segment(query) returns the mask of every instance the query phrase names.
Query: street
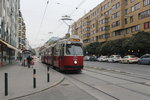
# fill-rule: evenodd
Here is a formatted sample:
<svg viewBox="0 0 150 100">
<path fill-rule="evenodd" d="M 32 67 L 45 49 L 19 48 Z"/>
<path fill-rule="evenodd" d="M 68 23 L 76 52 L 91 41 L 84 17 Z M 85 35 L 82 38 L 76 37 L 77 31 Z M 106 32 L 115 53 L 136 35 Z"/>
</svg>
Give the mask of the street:
<svg viewBox="0 0 150 100">
<path fill-rule="evenodd" d="M 87 66 L 100 68 L 109 69 L 122 71 L 131 73 L 144 75 L 149 76 L 150 74 L 150 65 L 146 65 L 132 64 L 127 64 L 115 63 L 101 62 L 96 62 L 88 61 L 84 61 L 84 66 Z"/>
<path fill-rule="evenodd" d="M 150 98 L 150 79 L 148 71 L 150 72 L 149 65 L 126 64 L 113 63 L 97 62 L 90 62 L 86 61 L 85 63 L 84 61 L 85 66 L 84 69 L 81 74 L 62 74 L 65 76 L 65 80 L 60 84 L 59 85 L 42 92 L 25 97 L 17 99 L 15 100 L 42 100 L 40 99 L 49 100 L 149 100 Z M 112 70 L 109 69 L 114 69 Z"/>
</svg>

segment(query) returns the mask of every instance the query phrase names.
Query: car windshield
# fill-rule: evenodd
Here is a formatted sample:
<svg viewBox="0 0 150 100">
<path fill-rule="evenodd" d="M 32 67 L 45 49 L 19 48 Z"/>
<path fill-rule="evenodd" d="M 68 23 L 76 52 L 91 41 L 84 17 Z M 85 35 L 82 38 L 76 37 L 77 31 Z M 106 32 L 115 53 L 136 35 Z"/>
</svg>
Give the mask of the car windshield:
<svg viewBox="0 0 150 100">
<path fill-rule="evenodd" d="M 137 56 L 132 55 L 129 57 L 134 58 Z"/>
<path fill-rule="evenodd" d="M 66 47 L 66 54 L 69 55 L 83 55 L 83 52 L 81 44 L 75 43 L 77 44 L 67 44 Z"/>
<path fill-rule="evenodd" d="M 118 58 L 122 57 L 118 55 L 119 56 L 115 56 Z"/>
</svg>

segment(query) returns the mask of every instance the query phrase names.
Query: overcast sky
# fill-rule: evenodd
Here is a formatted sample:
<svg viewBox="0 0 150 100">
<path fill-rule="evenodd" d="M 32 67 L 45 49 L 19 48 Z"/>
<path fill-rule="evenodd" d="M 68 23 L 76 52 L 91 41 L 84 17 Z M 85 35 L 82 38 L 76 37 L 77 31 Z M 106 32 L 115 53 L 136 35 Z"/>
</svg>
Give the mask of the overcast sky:
<svg viewBox="0 0 150 100">
<path fill-rule="evenodd" d="M 36 47 L 40 46 L 44 43 L 51 37 L 55 36 L 56 37 L 63 37 L 67 32 L 68 26 L 61 20 L 62 16 L 67 15 L 71 15 L 69 14 L 73 13 L 70 17 L 74 20 L 76 21 L 77 20 L 90 10 L 92 9 L 102 2 L 103 0 L 21 0 L 21 9 L 22 13 L 26 26 L 26 34 L 30 44 L 32 47 Z M 43 23 L 41 24 L 44 13 L 46 7 L 47 1 L 49 1 L 49 3 L 47 6 L 47 7 L 44 19 L 43 18 Z M 73 21 L 69 21 L 66 23 L 70 24 L 74 22 Z M 51 34 L 48 33 L 50 32 Z"/>
</svg>

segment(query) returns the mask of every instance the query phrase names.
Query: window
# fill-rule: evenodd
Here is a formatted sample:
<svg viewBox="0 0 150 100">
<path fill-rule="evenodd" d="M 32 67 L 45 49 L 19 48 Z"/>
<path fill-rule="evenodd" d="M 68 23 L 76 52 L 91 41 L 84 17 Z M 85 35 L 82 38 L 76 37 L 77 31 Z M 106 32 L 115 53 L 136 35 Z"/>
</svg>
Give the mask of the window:
<svg viewBox="0 0 150 100">
<path fill-rule="evenodd" d="M 140 18 L 138 19 L 144 19 L 142 18 L 150 17 L 150 9 L 145 11 L 144 11 L 140 13 L 139 13 L 138 17 Z"/>
<path fill-rule="evenodd" d="M 128 21 L 126 17 L 125 20 L 125 24 L 128 24 Z"/>
<path fill-rule="evenodd" d="M 144 29 L 146 29 L 150 28 L 150 20 L 149 22 L 145 22 L 144 25 Z"/>
<path fill-rule="evenodd" d="M 115 27 L 120 25 L 120 21 L 117 21 L 112 23 L 112 27 Z"/>
<path fill-rule="evenodd" d="M 120 12 L 115 12 L 117 13 L 112 14 L 112 19 L 116 18 L 120 16 Z"/>
<path fill-rule="evenodd" d="M 105 39 L 110 37 L 110 34 L 108 33 L 100 35 L 99 34 L 99 39 Z"/>
<path fill-rule="evenodd" d="M 111 2 L 114 2 L 116 0 L 111 0 Z"/>
<path fill-rule="evenodd" d="M 133 16 L 131 16 L 130 18 L 130 22 L 131 24 L 134 20 L 133 21 Z"/>
<path fill-rule="evenodd" d="M 131 31 L 133 32 L 141 30 L 140 29 L 140 25 L 136 25 L 136 26 L 131 27 Z"/>
<path fill-rule="evenodd" d="M 110 21 L 108 20 L 110 19 L 106 18 L 99 21 L 100 24 L 108 23 Z"/>
<path fill-rule="evenodd" d="M 83 52 L 81 44 L 77 44 L 73 43 L 75 44 L 67 44 L 66 47 L 66 54 L 69 55 L 83 55 Z"/>
<path fill-rule="evenodd" d="M 110 26 L 103 26 L 105 27 L 100 27 L 99 29 L 100 33 L 101 31 L 105 31 L 110 30 Z"/>
<path fill-rule="evenodd" d="M 136 0 L 130 0 L 131 3 L 135 1 Z"/>
<path fill-rule="evenodd" d="M 120 7 L 120 2 L 116 3 L 116 4 L 112 6 L 112 11 Z"/>
<path fill-rule="evenodd" d="M 140 3 L 137 3 L 137 4 L 131 7 L 131 12 L 138 10 L 140 7 Z"/>
<path fill-rule="evenodd" d="M 128 9 L 125 9 L 125 15 L 129 14 L 128 13 Z"/>
<path fill-rule="evenodd" d="M 125 0 L 125 4 L 127 5 L 128 4 L 128 0 Z"/>
<path fill-rule="evenodd" d="M 150 0 L 143 0 L 143 2 L 144 6 L 149 5 L 150 5 Z"/>
</svg>

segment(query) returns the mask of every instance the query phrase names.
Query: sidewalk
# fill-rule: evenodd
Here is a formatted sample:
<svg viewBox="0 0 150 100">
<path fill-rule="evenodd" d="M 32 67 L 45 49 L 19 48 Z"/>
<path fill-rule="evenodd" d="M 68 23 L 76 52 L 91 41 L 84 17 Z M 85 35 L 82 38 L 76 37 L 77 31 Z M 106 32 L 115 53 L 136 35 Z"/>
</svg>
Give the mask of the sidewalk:
<svg viewBox="0 0 150 100">
<path fill-rule="evenodd" d="M 15 64 L 15 65 L 0 67 L 0 100 L 12 100 L 16 98 L 25 96 L 39 92 L 43 91 L 44 90 L 54 86 L 60 83 L 64 78 L 65 77 L 61 74 L 55 71 L 50 68 L 50 81 L 48 84 L 47 79 L 47 66 L 39 62 L 35 62 L 35 64 L 33 68 L 24 67 L 19 63 Z M 5 96 L 4 91 L 4 73 L 8 73 L 8 96 Z M 33 88 L 33 69 L 36 69 L 36 88 Z"/>
</svg>

